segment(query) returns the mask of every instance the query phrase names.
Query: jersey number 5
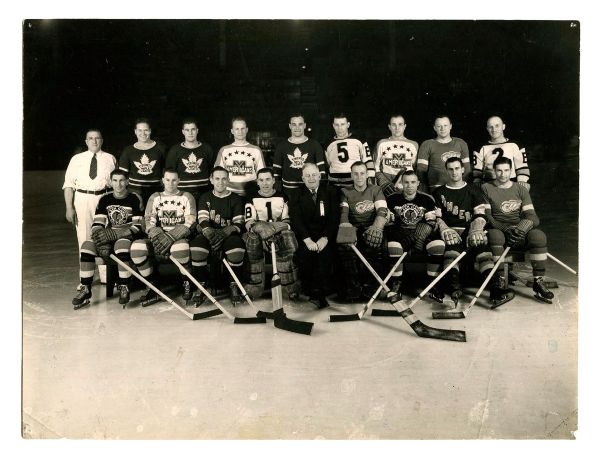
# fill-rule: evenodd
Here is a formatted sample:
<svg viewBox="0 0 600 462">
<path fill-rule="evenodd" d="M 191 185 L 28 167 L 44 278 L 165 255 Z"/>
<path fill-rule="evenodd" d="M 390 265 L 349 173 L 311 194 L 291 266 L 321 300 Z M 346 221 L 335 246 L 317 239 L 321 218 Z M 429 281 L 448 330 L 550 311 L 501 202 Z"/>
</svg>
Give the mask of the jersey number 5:
<svg viewBox="0 0 600 462">
<path fill-rule="evenodd" d="M 343 163 L 348 161 L 349 160 L 349 156 L 347 148 L 347 142 L 341 142 L 337 144 L 338 160 Z"/>
</svg>

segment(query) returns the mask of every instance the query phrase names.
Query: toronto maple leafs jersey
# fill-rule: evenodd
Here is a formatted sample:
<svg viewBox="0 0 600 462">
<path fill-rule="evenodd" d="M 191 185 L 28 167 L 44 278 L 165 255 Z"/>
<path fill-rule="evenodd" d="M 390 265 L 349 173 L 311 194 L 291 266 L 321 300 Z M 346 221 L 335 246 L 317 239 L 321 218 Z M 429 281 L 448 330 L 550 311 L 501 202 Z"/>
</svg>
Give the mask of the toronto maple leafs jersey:
<svg viewBox="0 0 600 462">
<path fill-rule="evenodd" d="M 445 185 L 438 188 L 433 192 L 433 196 L 436 201 L 437 206 L 441 209 L 441 218 L 449 227 L 456 228 L 465 228 L 469 226 L 472 220 L 476 217 L 481 217 L 485 219 L 485 212 L 487 201 L 483 195 L 479 187 L 472 184 L 465 183 L 459 187 L 452 187 Z"/>
<path fill-rule="evenodd" d="M 119 160 L 119 168 L 129 173 L 129 186 L 133 189 L 138 191 L 142 188 L 147 187 L 160 187 L 162 175 L 164 167 L 165 153 L 165 146 L 157 142 L 154 146 L 147 150 L 136 149 L 134 145 L 127 146 L 123 151 Z"/>
<path fill-rule="evenodd" d="M 215 166 L 220 166 L 225 168 L 229 173 L 229 179 L 228 190 L 242 196 L 245 196 L 245 184 L 257 180 L 257 171 L 265 167 L 264 157 L 260 148 L 247 142 L 244 144 L 232 144 L 224 146 L 220 149 L 215 162 Z"/>
<path fill-rule="evenodd" d="M 198 222 L 202 228 L 209 227 L 219 229 L 231 225 L 236 225 L 241 230 L 243 229 L 244 215 L 244 206 L 243 199 L 238 195 L 229 191 L 224 197 L 217 197 L 212 190 L 202 194 L 199 199 L 197 204 L 198 216 Z"/>
<path fill-rule="evenodd" d="M 135 236 L 141 233 L 143 220 L 144 211 L 142 199 L 137 193 L 129 191 L 126 197 L 118 198 L 111 192 L 101 196 L 96 209 L 92 226 L 98 226 L 114 228 L 130 228 Z"/>
<path fill-rule="evenodd" d="M 352 164 L 358 161 L 364 162 L 367 166 L 369 177 L 374 177 L 375 173 L 373 161 L 367 142 L 364 142 L 351 134 L 343 138 L 334 137 L 326 149 L 325 157 L 328 165 L 329 177 L 329 182 L 337 187 L 352 186 L 351 171 Z"/>
<path fill-rule="evenodd" d="M 246 198 L 245 211 L 245 224 L 248 231 L 256 221 L 267 221 L 284 222 L 289 224 L 290 219 L 289 217 L 287 201 L 283 193 L 274 192 L 271 196 L 265 196 L 259 191 Z"/>
<path fill-rule="evenodd" d="M 459 138 L 453 137 L 449 143 L 441 143 L 435 139 L 430 139 L 425 141 L 418 150 L 417 165 L 417 173 L 421 181 L 426 183 L 431 190 L 444 184 L 450 180 L 445 167 L 445 162 L 448 158 L 457 157 L 461 159 L 465 172 L 464 176 L 466 180 L 469 176 L 471 168 L 468 147 L 465 141 Z"/>
<path fill-rule="evenodd" d="M 516 181 L 529 182 L 530 173 L 525 148 L 512 141 L 508 141 L 501 143 L 491 143 L 482 146 L 479 152 L 474 152 L 474 161 L 473 174 L 474 178 L 481 178 L 485 181 L 493 181 L 496 177 L 493 166 L 493 162 L 499 157 L 504 157 L 510 159 L 512 163 L 511 172 L 511 180 Z"/>
<path fill-rule="evenodd" d="M 399 140 L 394 140 L 390 138 L 380 140 L 377 144 L 374 163 L 376 172 L 383 172 L 391 182 L 396 178 L 398 174 L 401 174 L 408 170 L 414 170 L 417 162 L 418 142 L 407 139 Z"/>
<path fill-rule="evenodd" d="M 341 222 L 348 222 L 357 227 L 366 227 L 372 225 L 379 211 L 385 218 L 387 211 L 387 205 L 385 197 L 380 187 L 376 185 L 370 185 L 363 191 L 359 191 L 352 187 L 343 188 L 341 191 L 341 199 L 340 203 L 341 211 Z"/>
<path fill-rule="evenodd" d="M 184 225 L 191 229 L 196 220 L 196 206 L 194 198 L 189 192 L 178 191 L 173 194 L 162 192 L 153 193 L 150 197 L 144 215 L 146 230 L 156 226 L 160 227 L 165 231 L 169 231 L 177 225 Z"/>
<path fill-rule="evenodd" d="M 436 216 L 436 206 L 433 197 L 427 194 L 418 191 L 413 199 L 407 199 L 401 192 L 390 195 L 387 199 L 388 209 L 394 213 L 394 225 L 404 230 L 416 228 L 417 223 L 424 220 L 428 221 L 435 220 Z"/>
<path fill-rule="evenodd" d="M 293 189 L 303 186 L 302 175 L 302 169 L 305 163 L 312 163 L 317 165 L 323 179 L 325 178 L 325 168 L 324 153 L 320 144 L 316 141 L 308 138 L 305 142 L 296 144 L 289 141 L 289 139 L 279 143 L 276 147 L 273 159 L 273 168 L 275 178 L 282 181 L 283 187 Z"/>
<path fill-rule="evenodd" d="M 214 165 L 215 159 L 214 152 L 208 144 L 204 143 L 195 148 L 186 148 L 182 142 L 171 147 L 166 159 L 165 167 L 173 169 L 178 172 L 180 180 L 178 185 L 179 189 L 195 194 L 200 188 L 206 188 L 210 186 L 209 180 L 210 172 Z"/>
</svg>

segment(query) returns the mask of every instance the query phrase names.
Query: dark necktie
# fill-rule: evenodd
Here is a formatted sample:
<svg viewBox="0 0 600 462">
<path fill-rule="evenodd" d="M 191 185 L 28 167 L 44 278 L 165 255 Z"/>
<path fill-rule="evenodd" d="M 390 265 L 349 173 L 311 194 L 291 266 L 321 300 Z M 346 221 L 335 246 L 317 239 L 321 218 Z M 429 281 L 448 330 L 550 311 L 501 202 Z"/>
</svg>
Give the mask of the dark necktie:
<svg viewBox="0 0 600 462">
<path fill-rule="evenodd" d="M 317 191 L 315 190 L 311 190 L 311 194 L 313 202 L 316 203 L 317 197 Z"/>
<path fill-rule="evenodd" d="M 89 175 L 89 176 L 91 179 L 95 179 L 97 175 L 97 160 L 96 153 L 94 153 L 90 164 Z"/>
</svg>

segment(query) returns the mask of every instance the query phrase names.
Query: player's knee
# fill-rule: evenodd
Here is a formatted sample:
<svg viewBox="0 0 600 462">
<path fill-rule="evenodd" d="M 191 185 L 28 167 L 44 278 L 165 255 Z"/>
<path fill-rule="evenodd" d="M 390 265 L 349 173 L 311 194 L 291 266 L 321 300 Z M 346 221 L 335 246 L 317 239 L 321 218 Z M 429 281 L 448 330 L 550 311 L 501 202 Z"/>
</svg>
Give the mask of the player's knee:
<svg viewBox="0 0 600 462">
<path fill-rule="evenodd" d="M 177 241 L 171 246 L 170 253 L 179 263 L 184 264 L 188 263 L 190 260 L 190 247 L 189 243 L 185 240 L 182 239 Z"/>
<path fill-rule="evenodd" d="M 546 234 L 541 230 L 537 229 L 533 229 L 527 234 L 527 239 L 530 247 L 547 247 L 547 239 Z"/>
<path fill-rule="evenodd" d="M 143 262 L 147 259 L 148 255 L 148 244 L 146 240 L 135 240 L 131 245 L 130 253 L 132 261 L 137 265 Z"/>
<path fill-rule="evenodd" d="M 488 241 L 490 246 L 503 246 L 505 242 L 505 236 L 503 232 L 501 230 L 497 229 L 489 229 L 488 232 Z"/>
<path fill-rule="evenodd" d="M 399 258 L 404 254 L 404 250 L 400 242 L 394 241 L 389 241 L 387 245 L 388 251 L 388 253 L 391 258 Z"/>
<path fill-rule="evenodd" d="M 201 263 L 205 263 L 208 259 L 209 253 L 210 255 L 210 250 L 207 248 L 194 246 L 192 242 L 190 247 L 190 251 L 191 257 L 192 262 Z"/>
<path fill-rule="evenodd" d="M 121 259 L 125 258 L 129 258 L 130 251 L 131 247 L 132 244 L 130 240 L 126 239 L 119 239 L 115 242 L 114 247 L 114 251 L 117 256 Z"/>
<path fill-rule="evenodd" d="M 87 240 L 82 243 L 80 250 L 80 262 L 86 262 L 95 261 L 95 258 L 97 255 L 96 247 L 93 241 Z"/>
<path fill-rule="evenodd" d="M 233 266 L 241 266 L 243 262 L 245 253 L 245 249 L 241 247 L 230 249 L 225 251 L 225 255 L 228 262 Z"/>
<path fill-rule="evenodd" d="M 445 248 L 445 244 L 443 240 L 433 240 L 426 245 L 426 251 L 428 255 L 435 256 L 440 256 L 444 255 Z"/>
</svg>

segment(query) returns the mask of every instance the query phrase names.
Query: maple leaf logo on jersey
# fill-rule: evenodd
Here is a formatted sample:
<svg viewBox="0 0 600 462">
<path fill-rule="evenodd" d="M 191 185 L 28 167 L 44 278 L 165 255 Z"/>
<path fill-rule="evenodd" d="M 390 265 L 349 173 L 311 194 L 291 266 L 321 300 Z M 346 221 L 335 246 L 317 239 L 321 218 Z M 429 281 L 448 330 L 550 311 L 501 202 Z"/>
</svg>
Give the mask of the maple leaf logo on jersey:
<svg viewBox="0 0 600 462">
<path fill-rule="evenodd" d="M 291 168 L 298 169 L 302 169 L 306 160 L 308 156 L 308 153 L 304 154 L 298 149 L 300 148 L 296 148 L 293 153 L 293 155 L 287 155 L 287 156 L 290 161 Z"/>
<path fill-rule="evenodd" d="M 200 173 L 200 167 L 202 163 L 203 159 L 198 159 L 194 153 L 191 153 L 188 157 L 187 159 L 183 158 L 182 157 L 182 161 L 186 168 L 185 171 L 187 173 Z"/>
<path fill-rule="evenodd" d="M 253 169 L 251 166 L 246 166 L 246 162 L 243 160 L 234 160 L 232 165 L 229 170 L 232 175 L 241 175 L 243 176 L 247 174 L 252 173 Z"/>
<path fill-rule="evenodd" d="M 147 155 L 143 154 L 141 158 L 141 162 L 134 161 L 134 165 L 137 167 L 139 175 L 149 175 L 153 173 L 153 169 L 157 161 L 156 160 L 150 161 Z"/>
<path fill-rule="evenodd" d="M 408 225 L 415 225 L 419 222 L 423 215 L 423 211 L 421 207 L 411 203 L 400 206 L 394 206 L 394 213 L 401 218 L 402 222 Z"/>
<path fill-rule="evenodd" d="M 355 205 L 355 209 L 357 213 L 361 214 L 374 210 L 374 204 L 372 201 L 368 200 L 364 200 L 364 201 L 357 202 Z"/>
<path fill-rule="evenodd" d="M 501 209 L 504 213 L 508 213 L 520 210 L 522 202 L 519 200 L 509 200 L 507 201 L 503 201 L 501 205 Z"/>
<path fill-rule="evenodd" d="M 107 207 L 108 217 L 112 226 L 117 226 L 126 224 L 129 214 L 128 208 L 118 205 L 111 205 Z"/>
</svg>

